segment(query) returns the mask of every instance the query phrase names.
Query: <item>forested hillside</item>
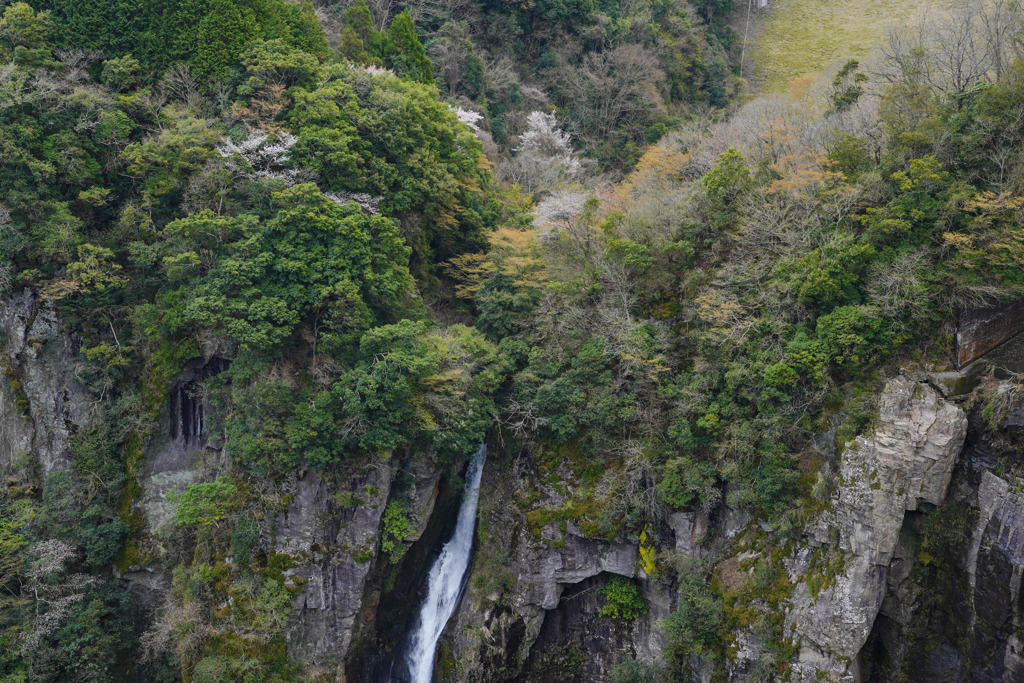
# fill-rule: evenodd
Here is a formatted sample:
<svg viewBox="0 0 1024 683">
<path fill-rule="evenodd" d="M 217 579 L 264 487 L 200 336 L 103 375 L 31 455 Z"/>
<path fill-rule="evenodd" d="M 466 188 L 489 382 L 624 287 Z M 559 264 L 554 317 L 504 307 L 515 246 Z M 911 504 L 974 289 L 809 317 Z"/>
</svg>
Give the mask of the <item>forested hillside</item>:
<svg viewBox="0 0 1024 683">
<path fill-rule="evenodd" d="M 995 616 L 973 592 L 989 555 L 981 535 L 1001 509 L 978 492 L 982 479 L 1006 501 L 1017 489 L 1020 388 L 1012 369 L 956 366 L 958 321 L 973 310 L 1000 310 L 1024 295 L 1024 11 L 1011 2 L 966 4 L 914 33 L 895 33 L 869 62 L 847 61 L 781 95 L 746 98 L 728 0 L 570 0 L 317 3 L 276 0 L 34 0 L 0 5 L 0 545 L 0 681 L 374 681 L 398 653 L 428 560 L 451 527 L 465 462 L 487 442 L 475 557 L 462 603 L 443 640 L 435 674 L 443 681 L 928 680 L 1016 680 L 1011 646 L 1024 615 Z M 1020 571 L 999 571 L 989 586 L 1020 585 Z M 959 458 L 965 440 L 983 450 L 985 456 Z M 961 547 L 980 518 L 973 554 Z"/>
</svg>

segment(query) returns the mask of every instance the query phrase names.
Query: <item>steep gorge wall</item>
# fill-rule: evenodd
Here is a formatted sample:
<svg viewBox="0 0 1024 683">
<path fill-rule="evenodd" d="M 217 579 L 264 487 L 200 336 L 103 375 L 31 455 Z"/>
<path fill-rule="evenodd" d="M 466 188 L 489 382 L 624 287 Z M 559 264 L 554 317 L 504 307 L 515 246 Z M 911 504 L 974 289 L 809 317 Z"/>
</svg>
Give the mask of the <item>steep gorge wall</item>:
<svg viewBox="0 0 1024 683">
<path fill-rule="evenodd" d="M 279 513 L 260 522 L 263 552 L 290 556 L 292 567 L 284 572 L 291 585 L 299 588 L 288 630 L 289 655 L 330 677 L 342 676 L 351 643 L 372 624 L 389 560 L 379 552 L 382 517 L 398 475 L 404 471 L 413 527 L 404 542 L 411 546 L 426 532 L 447 466 L 402 452 L 387 460 L 349 462 L 330 473 L 305 472 L 270 486 L 273 499 L 286 502 Z M 96 407 L 90 394 L 74 381 L 79 342 L 53 309 L 28 290 L 0 301 L 0 474 L 10 492 L 41 493 L 47 475 L 71 468 L 73 435 L 88 428 Z M 168 599 L 173 568 L 182 558 L 168 554 L 167 532 L 175 510 L 167 495 L 194 483 L 212 481 L 234 469 L 219 435 L 201 431 L 207 409 L 201 386 L 204 379 L 224 369 L 227 363 L 212 346 L 208 357 L 191 360 L 169 387 L 154 433 L 134 472 L 138 487 L 131 500 L 131 512 L 142 525 L 132 540 L 132 561 L 115 573 L 145 608 L 157 608 Z M 436 543 L 438 529 L 429 540 Z"/>
<path fill-rule="evenodd" d="M 1020 680 L 1021 569 L 1024 564 L 1024 500 L 1006 480 L 970 464 L 966 396 L 950 389 L 948 400 L 934 386 L 942 383 L 919 372 L 891 379 L 881 395 L 875 429 L 847 445 L 841 454 L 839 482 L 832 504 L 804 530 L 783 562 L 794 589 L 779 608 L 785 614 L 785 631 L 797 653 L 789 663 L 790 681 L 833 681 L 962 680 L 969 673 L 976 680 Z M 531 529 L 518 503 L 526 490 L 541 488 L 555 505 L 562 500 L 537 478 L 529 451 L 523 451 L 492 460 L 485 474 L 480 548 L 467 594 L 445 637 L 440 672 L 443 681 L 594 681 L 606 676 L 611 666 L 625 659 L 661 663 L 663 639 L 659 623 L 677 606 L 677 589 L 668 574 L 647 576 L 635 542 L 622 537 L 609 542 L 588 537 L 571 523 Z M 664 529 L 650 531 L 660 557 L 699 557 L 722 566 L 738 561 L 736 541 L 760 525 L 724 508 L 711 517 L 677 512 Z M 953 524 L 945 518 L 966 514 L 974 520 L 966 534 L 943 537 L 949 554 L 958 558 L 959 573 L 938 589 L 927 584 L 921 561 L 937 563 L 921 552 L 921 524 Z M 619 622 L 597 615 L 604 602 L 597 590 L 613 574 L 635 578 L 650 609 L 632 622 Z M 740 628 L 731 635 L 737 644 L 727 673 L 729 680 L 753 680 L 765 643 L 755 632 Z M 836 573 L 823 587 L 811 589 L 812 563 L 819 550 L 832 552 Z M 946 595 L 969 596 L 961 605 L 934 605 L 919 596 L 937 590 Z M 971 624 L 968 637 L 935 638 L 957 621 Z M 928 667 L 916 659 L 921 652 L 934 653 Z M 983 426 L 973 425 L 974 440 Z M 921 628 L 929 619 L 939 624 Z"/>
<path fill-rule="evenodd" d="M 800 680 L 814 680 L 824 671 L 837 680 L 860 680 L 857 656 L 867 639 L 885 596 L 886 581 L 906 512 L 916 510 L 921 502 L 940 505 L 944 502 L 954 466 L 966 437 L 967 417 L 959 407 L 942 399 L 931 386 L 902 376 L 888 383 L 880 398 L 878 426 L 872 434 L 859 437 L 843 451 L 838 485 L 831 510 L 823 514 L 810 530 L 806 548 L 830 545 L 841 550 L 843 569 L 832 584 L 813 597 L 805 578 L 810 570 L 809 553 L 800 552 L 787 569 L 796 582 L 791 610 L 785 619 L 800 647 L 795 670 Z"/>
<path fill-rule="evenodd" d="M 1024 563 L 1024 497 L 1018 459 L 1023 435 L 1014 413 L 994 425 L 981 417 L 982 410 L 975 406 L 965 447 L 954 474 L 949 496 L 943 508 L 934 511 L 930 529 L 927 520 L 916 520 L 904 527 L 881 614 L 861 655 L 866 681 L 925 680 L 967 680 L 988 682 L 1024 680 L 1024 647 L 1020 636 L 1024 623 L 1021 580 Z M 939 530 L 943 544 L 931 544 L 921 553 L 922 539 Z"/>
<path fill-rule="evenodd" d="M 979 417 L 983 386 L 968 398 L 965 383 L 937 391 L 922 373 L 891 379 L 881 397 L 875 428 L 848 445 L 840 455 L 839 483 L 830 507 L 804 529 L 784 563 L 794 589 L 784 605 L 786 630 L 798 652 L 791 664 L 791 680 L 876 681 L 917 680 L 1024 681 L 1024 592 L 1024 495 L 1016 461 L 1023 435 L 1020 405 L 1003 413 L 998 424 Z M 539 473 L 534 451 L 496 445 L 484 473 L 477 553 L 465 596 L 443 639 L 438 670 L 442 681 L 598 681 L 625 658 L 660 664 L 665 639 L 659 623 L 678 607 L 678 587 L 671 571 L 653 570 L 636 537 L 594 538 L 571 521 L 540 524 L 529 518 L 522 500 L 555 508 L 567 501 L 567 492 Z M 333 473 L 304 473 L 278 485 L 285 506 L 263 525 L 265 550 L 292 556 L 289 580 L 299 588 L 288 630 L 289 654 L 332 679 L 366 681 L 375 661 L 397 646 L 423 569 L 445 532 L 458 501 L 445 484 L 448 466 L 405 452 L 388 460 L 353 462 Z M 74 379 L 77 340 L 56 315 L 28 291 L 0 302 L 0 364 L 0 464 L 7 487 L 37 491 L 47 474 L 70 468 L 73 434 L 89 425 L 94 407 Z M 167 492 L 231 471 L 231 461 L 215 438 L 199 447 L 184 447 L 171 432 L 169 402 L 158 437 L 139 465 L 136 507 L 144 517 L 151 551 L 148 562 L 126 568 L 122 579 L 150 606 L 160 605 L 170 588 L 171 559 L 161 557 L 160 527 L 171 518 Z M 657 528 L 645 529 L 645 547 L 656 549 L 658 565 L 667 557 L 691 557 L 720 565 L 736 559 L 737 540 L 759 523 L 724 507 L 712 514 L 674 513 Z M 383 512 L 401 477 L 413 520 L 406 558 L 394 565 L 379 549 Z M 602 587 L 615 574 L 636 582 L 648 611 L 632 621 L 599 617 Z M 810 559 L 821 548 L 838 548 L 844 556 L 833 582 L 812 594 L 808 582 Z M 753 633 L 737 631 L 730 680 L 747 680 L 764 646 Z M 945 537 L 940 556 L 920 549 L 936 515 L 963 532 Z"/>
</svg>

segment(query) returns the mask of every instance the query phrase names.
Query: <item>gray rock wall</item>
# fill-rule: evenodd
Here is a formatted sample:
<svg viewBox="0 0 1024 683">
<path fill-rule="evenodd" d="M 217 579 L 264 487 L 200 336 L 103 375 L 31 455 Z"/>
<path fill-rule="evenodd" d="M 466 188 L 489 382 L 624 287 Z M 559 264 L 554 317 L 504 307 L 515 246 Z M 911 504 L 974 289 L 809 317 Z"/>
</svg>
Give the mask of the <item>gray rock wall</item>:
<svg viewBox="0 0 1024 683">
<path fill-rule="evenodd" d="M 867 639 L 886 593 L 886 577 L 896 549 L 906 512 L 916 510 L 921 500 L 938 506 L 944 502 L 954 466 L 962 448 L 967 430 L 967 417 L 959 407 L 942 399 L 931 386 L 902 377 L 889 381 L 880 399 L 878 425 L 871 435 L 858 437 L 842 454 L 840 484 L 831 511 L 823 515 L 812 528 L 814 544 L 825 546 L 836 544 L 843 553 L 843 567 L 831 586 L 824 587 L 816 597 L 811 595 L 808 585 L 799 579 L 809 569 L 808 554 L 788 568 L 798 582 L 792 598 L 793 608 L 785 620 L 800 644 L 799 659 L 794 668 L 798 680 L 813 681 L 825 673 L 837 680 L 858 681 L 857 656 Z"/>
<path fill-rule="evenodd" d="M 544 492 L 543 504 L 560 505 L 567 497 L 534 476 L 528 451 L 501 459 L 495 448 L 483 475 L 480 522 L 485 541 L 478 550 L 472 574 L 488 581 L 470 581 L 466 594 L 444 638 L 443 649 L 449 662 L 441 664 L 442 681 L 550 680 L 577 681 L 601 680 L 611 666 L 626 658 L 660 664 L 663 638 L 658 622 L 668 616 L 673 606 L 670 586 L 646 575 L 640 563 L 639 544 L 623 535 L 609 541 L 589 537 L 572 522 L 547 524 L 535 535 L 517 501 L 526 490 L 540 487 Z M 610 575 L 636 578 L 649 612 L 631 622 L 621 624 L 598 616 L 597 590 Z M 663 545 L 687 547 L 697 542 L 708 522 L 705 517 L 683 515 L 677 521 L 681 538 L 660 539 Z M 498 569 L 489 560 L 499 555 L 512 584 L 502 596 L 489 578 Z M 575 648 L 587 662 L 575 669 L 566 666 L 565 653 Z M 558 675 L 550 669 L 558 663 Z M 547 671 L 547 679 L 537 672 Z"/>
<path fill-rule="evenodd" d="M 990 472 L 984 472 L 978 494 L 979 512 L 972 533 L 967 565 L 970 578 L 969 590 L 972 606 L 974 651 L 990 651 L 989 656 L 979 661 L 973 674 L 980 681 L 1024 681 L 1024 641 L 1020 638 L 1024 628 L 1021 583 L 1024 566 L 1024 493 L 1011 488 L 1010 484 Z"/>
<path fill-rule="evenodd" d="M 280 516 L 275 525 L 275 552 L 291 554 L 300 564 L 286 572 L 288 576 L 301 578 L 303 590 L 295 599 L 296 619 L 289 633 L 289 649 L 292 656 L 313 665 L 343 661 L 353 637 L 356 617 L 361 608 L 366 581 L 379 540 L 378 533 L 394 473 L 393 467 L 370 468 L 365 473 L 353 475 L 335 486 L 329 486 L 312 472 L 296 482 L 287 512 Z M 362 502 L 354 507 L 342 507 L 338 502 L 338 493 L 345 493 Z"/>
<path fill-rule="evenodd" d="M 88 426 L 93 409 L 86 393 L 74 380 L 73 372 L 78 343 L 64 328 L 55 311 L 27 289 L 18 294 L 0 301 L 0 471 L 10 484 L 40 484 L 23 480 L 44 477 L 50 473 L 71 468 L 71 439 L 76 431 Z"/>
</svg>

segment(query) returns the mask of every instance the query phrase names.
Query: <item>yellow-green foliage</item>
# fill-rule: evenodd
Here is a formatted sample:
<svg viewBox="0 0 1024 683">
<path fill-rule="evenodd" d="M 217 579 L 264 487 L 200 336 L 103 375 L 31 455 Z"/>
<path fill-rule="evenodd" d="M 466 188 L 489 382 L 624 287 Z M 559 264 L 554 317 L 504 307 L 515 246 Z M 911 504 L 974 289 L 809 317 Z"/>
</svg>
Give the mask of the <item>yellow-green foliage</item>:
<svg viewBox="0 0 1024 683">
<path fill-rule="evenodd" d="M 14 394 L 17 407 L 27 419 L 29 412 L 30 404 L 20 381 L 13 370 L 9 368 L 5 368 L 4 372 L 9 379 L 9 385 L 11 390 Z"/>
<path fill-rule="evenodd" d="M 657 570 L 655 561 L 656 551 L 656 546 L 650 541 L 645 528 L 641 533 L 638 551 L 639 557 L 639 566 L 650 576 L 654 576 Z"/>
<path fill-rule="evenodd" d="M 842 3 L 831 0 L 771 0 L 769 11 L 756 23 L 752 33 L 755 87 L 765 91 L 783 92 L 792 81 L 803 76 L 817 74 L 832 65 L 853 58 L 863 57 L 884 38 L 889 28 L 896 25 L 906 25 L 908 19 L 926 10 L 936 10 L 948 5 L 947 0 L 851 0 Z M 748 65 L 744 70 L 744 75 L 750 74 Z"/>
</svg>

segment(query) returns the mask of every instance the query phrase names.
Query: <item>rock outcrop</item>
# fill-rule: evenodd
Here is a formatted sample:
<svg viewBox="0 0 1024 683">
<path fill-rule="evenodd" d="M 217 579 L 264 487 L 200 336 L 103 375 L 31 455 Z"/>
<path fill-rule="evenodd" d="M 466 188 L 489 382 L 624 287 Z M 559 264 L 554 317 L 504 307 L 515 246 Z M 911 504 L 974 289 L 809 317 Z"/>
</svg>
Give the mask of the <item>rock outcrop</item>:
<svg viewBox="0 0 1024 683">
<path fill-rule="evenodd" d="M 394 472 L 391 466 L 383 468 L 369 468 L 331 486 L 311 472 L 296 482 L 287 512 L 279 517 L 275 525 L 275 552 L 290 554 L 299 564 L 285 573 L 302 584 L 302 591 L 295 599 L 297 617 L 289 633 L 289 649 L 293 656 L 314 666 L 343 659 L 352 640 L 355 620 L 362 603 L 367 576 L 376 553 L 379 529 Z"/>
<path fill-rule="evenodd" d="M 963 367 L 976 360 L 1012 338 L 1024 330 L 1024 298 L 1011 303 L 964 311 L 961 313 L 956 334 L 957 358 L 957 367 Z"/>
<path fill-rule="evenodd" d="M 587 536 L 572 520 L 531 528 L 517 501 L 527 488 L 540 487 L 545 494 L 537 503 L 557 507 L 566 501 L 565 495 L 538 480 L 532 471 L 529 454 L 521 453 L 519 457 L 489 460 L 481 490 L 481 535 L 484 540 L 473 570 L 476 581 L 472 581 L 444 639 L 442 652 L 447 652 L 448 662 L 438 665 L 444 681 L 540 680 L 537 671 L 545 671 L 551 680 L 580 681 L 601 680 L 611 665 L 626 657 L 652 663 L 661 662 L 662 634 L 657 623 L 671 612 L 671 590 L 645 574 L 637 542 L 622 535 L 610 541 Z M 648 612 L 625 627 L 597 617 L 597 590 L 610 575 L 638 578 L 640 590 L 648 606 Z M 681 515 L 677 521 L 681 538 L 668 540 L 667 546 L 694 547 L 707 525 L 706 516 Z M 586 665 L 564 661 L 567 651 L 586 651 Z M 507 584 L 493 576 L 506 571 Z"/>
<path fill-rule="evenodd" d="M 30 289 L 0 301 L 0 470 L 11 485 L 38 485 L 41 481 L 30 481 L 71 467 L 71 438 L 77 429 L 86 427 L 90 423 L 91 407 L 85 392 L 74 380 L 73 372 L 78 342 L 64 330 L 56 312 L 39 299 Z"/>
<path fill-rule="evenodd" d="M 857 656 L 867 639 L 886 592 L 886 579 L 906 512 L 916 510 L 920 502 L 942 505 L 967 431 L 967 417 L 959 407 L 942 399 L 932 387 L 901 377 L 889 382 L 880 399 L 878 425 L 871 435 L 858 437 L 842 454 L 840 482 L 832 510 L 821 517 L 813 529 L 813 545 L 839 547 L 843 557 L 833 569 L 832 582 L 813 597 L 806 582 L 798 582 L 793 595 L 793 608 L 786 618 L 787 626 L 800 645 L 799 659 L 794 668 L 799 679 L 813 681 L 825 673 L 835 680 L 858 681 Z M 810 553 L 804 553 L 788 568 L 795 579 L 805 574 L 810 566 Z"/>
<path fill-rule="evenodd" d="M 859 659 L 864 665 L 866 681 L 978 681 L 988 683 L 1024 680 L 1024 644 L 1021 639 L 1024 617 L 1021 582 L 1024 571 L 1024 494 L 1012 473 L 1005 479 L 984 468 L 982 461 L 967 457 L 954 476 L 953 492 L 944 509 L 906 525 L 889 574 L 888 591 L 874 630 Z M 927 555 L 919 551 L 921 533 L 941 534 L 942 544 L 930 543 Z M 974 455 L 973 447 L 964 452 Z"/>
<path fill-rule="evenodd" d="M 288 636 L 290 656 L 316 667 L 336 667 L 329 672 L 337 677 L 354 643 L 368 630 L 374 630 L 381 598 L 381 575 L 405 566 L 390 564 L 392 558 L 379 551 L 384 513 L 402 462 L 396 457 L 371 464 L 352 464 L 328 482 L 311 472 L 293 483 L 288 510 L 274 522 L 275 552 L 289 554 L 298 564 L 284 573 L 303 589 L 295 598 L 297 614 Z M 403 540 L 407 547 L 420 539 L 430 520 L 439 492 L 439 481 L 444 470 L 440 463 L 415 455 L 405 460 L 411 530 Z M 355 681 L 370 674 L 356 666 L 352 668 Z"/>
</svg>

